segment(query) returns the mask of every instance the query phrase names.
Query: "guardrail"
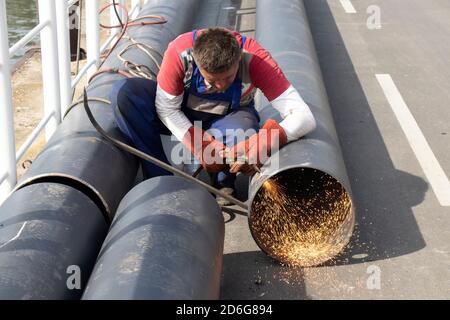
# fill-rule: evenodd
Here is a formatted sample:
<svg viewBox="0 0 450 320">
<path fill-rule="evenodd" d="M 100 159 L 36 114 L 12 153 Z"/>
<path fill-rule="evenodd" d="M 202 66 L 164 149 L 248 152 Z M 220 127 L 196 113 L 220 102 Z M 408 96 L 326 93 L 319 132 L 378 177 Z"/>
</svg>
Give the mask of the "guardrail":
<svg viewBox="0 0 450 320">
<path fill-rule="evenodd" d="M 0 0 L 0 149 L 0 205 L 13 189 L 17 182 L 16 164 L 27 151 L 45 127 L 45 138 L 48 141 L 61 121 L 61 117 L 70 105 L 72 101 L 72 92 L 75 87 L 84 76 L 90 77 L 97 69 L 100 64 L 100 55 L 112 42 L 118 33 L 118 29 L 111 29 L 111 34 L 104 44 L 100 47 L 99 2 L 94 0 L 85 1 L 86 9 L 86 33 L 86 42 L 87 60 L 85 65 L 72 80 L 70 65 L 69 20 L 68 9 L 79 0 L 38 0 L 39 23 L 11 47 L 9 47 L 7 21 L 7 16 L 5 0 Z M 37 36 L 40 33 L 41 50 L 42 72 L 44 111 L 43 118 L 16 152 L 14 129 L 10 58 Z M 137 16 L 141 7 L 141 0 L 131 0 L 131 8 L 129 15 L 133 18 Z M 118 23 L 113 6 L 110 6 L 110 25 L 117 25 Z M 124 21 L 124 14 L 122 10 L 118 10 L 120 17 Z M 117 0 L 116 3 L 124 5 L 126 0 Z"/>
</svg>

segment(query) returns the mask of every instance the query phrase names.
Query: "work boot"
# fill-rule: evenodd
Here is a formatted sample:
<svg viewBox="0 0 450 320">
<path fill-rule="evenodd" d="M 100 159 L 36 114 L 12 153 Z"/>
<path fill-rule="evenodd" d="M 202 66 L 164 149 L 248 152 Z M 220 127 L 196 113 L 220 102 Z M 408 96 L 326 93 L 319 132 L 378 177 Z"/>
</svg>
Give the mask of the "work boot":
<svg viewBox="0 0 450 320">
<path fill-rule="evenodd" d="M 216 198 L 216 200 L 219 206 L 223 207 L 224 206 L 228 206 L 233 205 L 233 203 L 225 198 L 221 196 L 217 195 Z M 233 188 L 227 187 L 222 187 L 224 188 L 220 188 L 219 190 L 228 195 L 233 196 L 235 191 Z"/>
</svg>

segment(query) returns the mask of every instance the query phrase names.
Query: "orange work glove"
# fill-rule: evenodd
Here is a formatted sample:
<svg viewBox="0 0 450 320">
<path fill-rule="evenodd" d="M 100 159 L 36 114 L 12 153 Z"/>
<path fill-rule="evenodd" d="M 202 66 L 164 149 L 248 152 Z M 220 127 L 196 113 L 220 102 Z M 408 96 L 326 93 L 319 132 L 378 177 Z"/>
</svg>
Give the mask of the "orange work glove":
<svg viewBox="0 0 450 320">
<path fill-rule="evenodd" d="M 201 163 L 204 169 L 209 172 L 219 172 L 229 168 L 224 158 L 223 151 L 226 150 L 226 146 L 221 142 L 217 140 L 211 135 L 205 131 L 193 125 L 186 133 L 183 138 L 183 143 Z"/>
<path fill-rule="evenodd" d="M 254 134 L 246 140 L 235 145 L 231 150 L 228 157 L 236 160 L 245 157 L 246 163 L 239 162 L 239 161 L 231 165 L 230 172 L 234 173 L 241 172 L 248 175 L 252 175 L 256 172 L 253 165 L 256 164 L 259 168 L 269 158 L 272 153 L 277 151 L 287 144 L 287 136 L 283 128 L 279 124 L 278 122 L 272 119 L 268 119 L 258 133 Z"/>
</svg>

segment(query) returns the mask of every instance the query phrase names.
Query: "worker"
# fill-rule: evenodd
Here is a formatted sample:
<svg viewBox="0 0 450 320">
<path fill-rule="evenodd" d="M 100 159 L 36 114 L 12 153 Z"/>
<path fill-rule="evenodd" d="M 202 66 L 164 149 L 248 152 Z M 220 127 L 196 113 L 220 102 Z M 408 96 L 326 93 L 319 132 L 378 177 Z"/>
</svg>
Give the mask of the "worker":
<svg viewBox="0 0 450 320">
<path fill-rule="evenodd" d="M 163 58 L 156 82 L 142 78 L 134 78 L 124 79 L 115 83 L 112 90 L 111 100 L 115 106 L 116 121 L 120 129 L 135 147 L 169 164 L 163 149 L 160 134 L 173 134 L 200 162 L 205 170 L 217 176 L 213 185 L 228 194 L 233 195 L 235 191 L 235 179 L 238 172 L 250 175 L 255 173 L 255 166 L 260 167 L 269 156 L 288 143 L 297 139 L 314 130 L 316 124 L 313 114 L 298 92 L 287 79 L 273 57 L 253 39 L 237 32 L 221 28 L 207 28 L 181 34 L 169 44 Z M 260 128 L 260 118 L 254 106 L 254 97 L 256 89 L 260 89 L 271 104 L 281 115 L 281 123 L 269 118 Z M 145 178 L 172 174 L 167 171 L 148 162 L 143 162 L 142 167 Z M 229 204 L 226 199 L 221 198 L 217 201 L 222 205 Z"/>
</svg>

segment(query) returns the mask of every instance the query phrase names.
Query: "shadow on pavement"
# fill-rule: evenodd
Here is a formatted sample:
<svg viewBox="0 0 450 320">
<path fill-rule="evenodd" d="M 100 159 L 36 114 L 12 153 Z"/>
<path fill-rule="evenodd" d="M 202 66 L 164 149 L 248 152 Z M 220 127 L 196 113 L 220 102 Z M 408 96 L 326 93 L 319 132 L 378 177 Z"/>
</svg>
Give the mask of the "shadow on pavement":
<svg viewBox="0 0 450 320">
<path fill-rule="evenodd" d="M 305 6 L 319 59 L 323 77 L 334 119 L 353 193 L 353 198 L 356 210 L 356 228 L 350 243 L 344 252 L 332 262 L 325 265 L 351 264 L 384 259 L 403 255 L 420 250 L 426 245 L 416 221 L 411 208 L 421 203 L 428 188 L 427 183 L 421 178 L 396 169 L 394 166 L 379 130 L 364 92 L 328 4 L 326 0 L 304 0 Z"/>
<path fill-rule="evenodd" d="M 263 252 L 257 251 L 234 253 L 224 255 L 222 275 L 221 294 L 220 299 L 231 300 L 247 299 L 258 300 L 297 299 L 308 299 L 306 292 L 304 281 L 303 272 L 302 268 L 290 268 L 282 266 L 276 261 L 267 256 Z"/>
</svg>

